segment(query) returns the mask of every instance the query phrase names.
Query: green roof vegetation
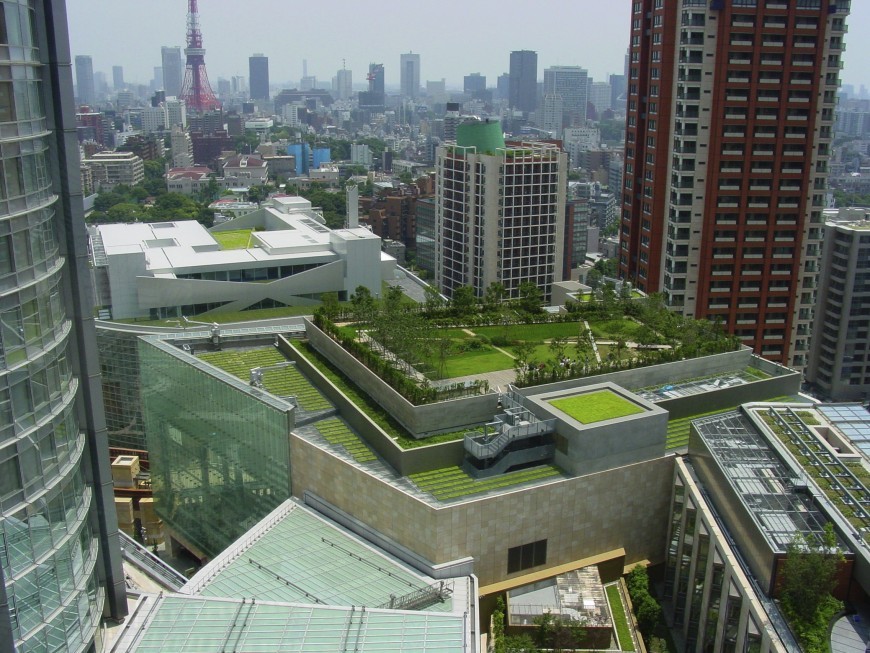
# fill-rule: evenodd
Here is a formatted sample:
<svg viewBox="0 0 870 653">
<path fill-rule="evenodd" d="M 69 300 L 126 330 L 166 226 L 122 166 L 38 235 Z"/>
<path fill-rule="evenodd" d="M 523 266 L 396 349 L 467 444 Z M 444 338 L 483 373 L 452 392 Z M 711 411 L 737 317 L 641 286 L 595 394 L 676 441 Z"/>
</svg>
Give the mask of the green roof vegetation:
<svg viewBox="0 0 870 653">
<path fill-rule="evenodd" d="M 623 651 L 634 651 L 635 649 L 622 599 L 617 585 L 613 584 L 605 587 L 605 589 L 610 607 L 617 636 L 619 648 Z"/>
<path fill-rule="evenodd" d="M 677 449 L 688 446 L 690 428 L 690 424 L 692 420 L 698 419 L 732 411 L 738 409 L 738 405 L 707 412 L 694 414 L 683 418 L 669 420 L 668 425 L 666 439 L 666 450 Z M 788 400 L 788 397 L 782 396 L 774 398 L 767 398 L 759 397 L 756 401 L 763 401 L 778 402 Z"/>
<path fill-rule="evenodd" d="M 327 420 L 320 421 L 315 424 L 316 428 L 320 433 L 330 444 L 343 446 L 357 463 L 364 463 L 376 460 L 376 456 L 368 446 L 343 422 L 335 417 Z"/>
<path fill-rule="evenodd" d="M 352 382 L 337 368 L 330 363 L 323 357 L 308 343 L 290 342 L 293 347 L 310 362 L 365 414 L 391 437 L 395 439 L 398 445 L 404 449 L 409 449 L 462 439 L 466 431 L 474 427 L 464 428 L 460 430 L 440 434 L 421 439 L 415 438 L 403 427 L 385 410 Z"/>
<path fill-rule="evenodd" d="M 211 232 L 211 234 L 218 243 L 222 250 L 226 250 L 245 249 L 249 248 L 252 238 L 253 229 L 242 229 L 240 230 L 235 230 Z"/>
<path fill-rule="evenodd" d="M 584 424 L 588 424 L 627 416 L 644 412 L 644 408 L 609 390 L 602 390 L 594 392 L 586 393 L 574 396 L 549 401 L 549 403 L 574 419 Z"/>
<path fill-rule="evenodd" d="M 328 409 L 332 406 L 295 366 L 289 365 L 279 369 L 265 371 L 262 378 L 263 386 L 268 392 L 282 397 L 295 396 L 300 408 L 306 411 L 314 411 Z M 198 354 L 199 358 L 233 375 L 246 382 L 250 382 L 250 372 L 252 368 L 268 366 L 287 362 L 286 358 L 274 347 L 243 351 L 228 350 Z"/>
<path fill-rule="evenodd" d="M 414 482 L 420 490 L 430 494 L 438 500 L 448 500 L 512 486 L 532 481 L 561 476 L 561 472 L 556 466 L 545 465 L 484 479 L 476 479 L 468 474 L 459 467 L 451 467 L 409 475 L 409 479 Z"/>
</svg>

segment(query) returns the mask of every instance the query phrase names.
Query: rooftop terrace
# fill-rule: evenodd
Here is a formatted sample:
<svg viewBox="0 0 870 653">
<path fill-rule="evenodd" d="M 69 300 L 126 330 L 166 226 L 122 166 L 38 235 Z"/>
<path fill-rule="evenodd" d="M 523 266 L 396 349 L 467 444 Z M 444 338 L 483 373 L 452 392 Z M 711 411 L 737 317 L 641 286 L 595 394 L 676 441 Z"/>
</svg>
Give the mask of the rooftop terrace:
<svg viewBox="0 0 870 653">
<path fill-rule="evenodd" d="M 550 404 L 573 419 L 584 424 L 588 424 L 615 419 L 644 412 L 644 408 L 610 390 L 600 390 L 600 391 L 580 393 L 573 396 L 550 400 Z"/>
</svg>

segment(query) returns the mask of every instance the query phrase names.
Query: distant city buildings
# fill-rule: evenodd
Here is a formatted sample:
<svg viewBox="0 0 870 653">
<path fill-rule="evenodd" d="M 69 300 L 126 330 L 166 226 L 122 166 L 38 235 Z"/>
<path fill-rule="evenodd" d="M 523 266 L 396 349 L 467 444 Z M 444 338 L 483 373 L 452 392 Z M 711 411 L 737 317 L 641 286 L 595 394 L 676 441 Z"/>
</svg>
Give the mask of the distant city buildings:
<svg viewBox="0 0 870 653">
<path fill-rule="evenodd" d="M 401 95 L 412 99 L 418 97 L 420 89 L 420 55 L 413 53 L 400 54 L 400 81 Z"/>
<path fill-rule="evenodd" d="M 352 96 L 353 92 L 352 71 L 343 68 L 343 69 L 337 71 L 334 81 L 334 85 L 333 89 L 338 100 L 349 100 Z"/>
<path fill-rule="evenodd" d="M 269 62 L 268 58 L 262 54 L 255 54 L 249 58 L 249 69 L 250 99 L 255 100 L 261 99 L 266 100 L 270 98 L 269 81 Z"/>
<path fill-rule="evenodd" d="M 514 51 L 510 53 L 509 86 L 509 107 L 527 113 L 533 112 L 537 105 L 537 52 L 524 50 L 522 51 Z"/>
<path fill-rule="evenodd" d="M 95 103 L 96 99 L 95 83 L 92 57 L 88 55 L 77 55 L 75 59 L 76 83 L 76 96 L 79 105 L 91 105 Z"/>
<path fill-rule="evenodd" d="M 543 89 L 544 97 L 551 96 L 561 97 L 564 126 L 584 126 L 587 117 L 588 91 L 588 72 L 580 66 L 553 66 L 544 70 L 544 82 Z"/>
<path fill-rule="evenodd" d="M 121 90 L 125 87 L 124 77 L 123 66 L 112 66 L 113 88 L 116 91 Z"/>
<path fill-rule="evenodd" d="M 184 66 L 180 47 L 169 47 L 165 46 L 161 48 L 163 88 L 168 96 L 180 97 L 183 82 Z"/>
</svg>

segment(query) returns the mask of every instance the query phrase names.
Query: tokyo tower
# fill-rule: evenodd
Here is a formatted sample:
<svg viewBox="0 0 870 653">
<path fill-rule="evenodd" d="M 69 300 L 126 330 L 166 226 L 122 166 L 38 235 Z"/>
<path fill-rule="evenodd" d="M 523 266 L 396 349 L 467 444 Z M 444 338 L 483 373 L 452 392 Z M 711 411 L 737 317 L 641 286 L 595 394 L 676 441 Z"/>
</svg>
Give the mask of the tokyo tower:
<svg viewBox="0 0 870 653">
<path fill-rule="evenodd" d="M 220 104 L 210 86 L 205 66 L 204 58 L 205 50 L 202 45 L 202 36 L 199 26 L 197 0 L 188 0 L 187 27 L 187 46 L 184 51 L 186 56 L 186 67 L 181 94 L 188 110 L 202 112 L 220 108 Z"/>
</svg>

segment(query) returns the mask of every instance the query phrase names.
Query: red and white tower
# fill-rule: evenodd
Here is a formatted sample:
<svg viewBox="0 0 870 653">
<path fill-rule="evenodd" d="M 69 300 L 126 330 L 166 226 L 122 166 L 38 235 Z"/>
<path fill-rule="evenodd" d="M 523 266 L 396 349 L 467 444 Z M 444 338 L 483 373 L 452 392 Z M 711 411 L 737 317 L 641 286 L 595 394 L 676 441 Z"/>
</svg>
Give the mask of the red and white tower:
<svg viewBox="0 0 870 653">
<path fill-rule="evenodd" d="M 181 95 L 186 104 L 187 109 L 201 112 L 219 108 L 220 104 L 210 86 L 205 66 L 204 58 L 205 50 L 202 45 L 202 36 L 199 26 L 197 0 L 188 0 L 187 29 L 187 46 L 184 51 L 186 56 L 186 67 Z"/>
</svg>

